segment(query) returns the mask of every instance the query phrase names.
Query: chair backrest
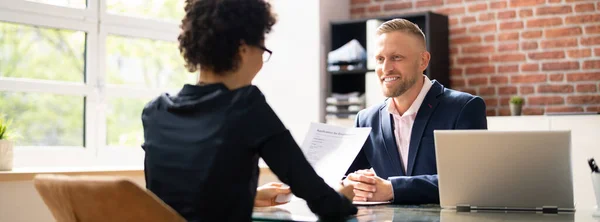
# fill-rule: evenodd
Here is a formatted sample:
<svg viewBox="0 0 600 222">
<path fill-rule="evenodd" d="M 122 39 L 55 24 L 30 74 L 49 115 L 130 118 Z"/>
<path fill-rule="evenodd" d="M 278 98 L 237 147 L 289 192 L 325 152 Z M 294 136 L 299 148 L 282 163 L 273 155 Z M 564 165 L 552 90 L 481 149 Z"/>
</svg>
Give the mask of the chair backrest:
<svg viewBox="0 0 600 222">
<path fill-rule="evenodd" d="M 92 222 L 109 221 L 114 222 L 137 221 L 157 222 L 168 221 L 186 221 L 179 214 L 150 192 L 135 184 L 126 178 L 118 177 L 96 176 L 77 176 L 55 175 L 37 175 L 34 179 L 34 185 L 40 195 L 58 222 Z"/>
</svg>

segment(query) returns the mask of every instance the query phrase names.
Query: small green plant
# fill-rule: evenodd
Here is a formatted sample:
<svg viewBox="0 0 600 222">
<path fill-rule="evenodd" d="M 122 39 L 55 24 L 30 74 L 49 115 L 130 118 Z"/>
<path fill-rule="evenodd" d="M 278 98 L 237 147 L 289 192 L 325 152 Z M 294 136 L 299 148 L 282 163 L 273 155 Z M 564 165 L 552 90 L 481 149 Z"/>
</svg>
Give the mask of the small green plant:
<svg viewBox="0 0 600 222">
<path fill-rule="evenodd" d="M 524 101 L 524 99 L 522 97 L 518 96 L 514 96 L 510 98 L 510 102 L 511 104 L 522 105 Z"/>
<path fill-rule="evenodd" d="M 9 133 L 7 131 L 10 124 L 10 121 L 5 120 L 4 118 L 0 116 L 0 140 L 5 140 L 9 138 Z"/>
</svg>

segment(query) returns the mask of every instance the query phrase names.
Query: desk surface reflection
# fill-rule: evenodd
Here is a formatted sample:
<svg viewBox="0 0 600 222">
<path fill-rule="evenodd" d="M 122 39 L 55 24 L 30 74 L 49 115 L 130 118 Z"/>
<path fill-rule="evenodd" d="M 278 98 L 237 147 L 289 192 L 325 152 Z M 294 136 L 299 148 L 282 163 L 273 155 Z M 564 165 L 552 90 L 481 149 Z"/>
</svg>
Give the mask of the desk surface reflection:
<svg viewBox="0 0 600 222">
<path fill-rule="evenodd" d="M 453 210 L 442 209 L 437 205 L 422 205 L 418 206 L 406 205 L 378 205 L 376 206 L 360 206 L 358 213 L 355 217 L 347 219 L 350 222 L 375 221 L 393 221 L 446 222 L 494 222 L 498 221 L 531 222 L 541 221 L 560 222 L 600 222 L 600 217 L 592 217 L 593 209 L 579 209 L 573 213 L 546 214 L 531 212 L 482 211 L 464 212 L 457 212 Z M 309 210 L 304 201 L 295 201 L 278 207 L 255 208 L 252 217 L 254 221 L 318 221 L 318 218 Z"/>
</svg>

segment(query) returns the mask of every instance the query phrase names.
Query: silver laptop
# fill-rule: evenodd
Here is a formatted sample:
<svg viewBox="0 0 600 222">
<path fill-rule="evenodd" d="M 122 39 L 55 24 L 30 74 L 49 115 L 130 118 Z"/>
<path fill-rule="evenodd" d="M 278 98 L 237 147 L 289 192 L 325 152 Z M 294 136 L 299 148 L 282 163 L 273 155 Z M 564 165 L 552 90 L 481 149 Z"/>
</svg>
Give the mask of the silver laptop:
<svg viewBox="0 0 600 222">
<path fill-rule="evenodd" d="M 499 131 L 477 130 L 434 130 L 440 202 L 441 207 L 459 210 L 472 210 L 541 211 L 545 212 L 574 211 L 574 205 L 571 163 L 571 146 L 570 131 Z"/>
</svg>

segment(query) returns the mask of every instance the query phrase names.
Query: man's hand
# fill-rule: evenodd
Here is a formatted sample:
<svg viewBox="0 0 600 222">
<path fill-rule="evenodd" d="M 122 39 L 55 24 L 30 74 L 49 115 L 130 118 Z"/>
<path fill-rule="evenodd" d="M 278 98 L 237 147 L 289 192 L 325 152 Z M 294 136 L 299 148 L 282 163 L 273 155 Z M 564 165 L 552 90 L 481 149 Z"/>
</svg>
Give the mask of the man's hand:
<svg viewBox="0 0 600 222">
<path fill-rule="evenodd" d="M 353 200 L 356 201 L 388 201 L 393 199 L 393 188 L 391 182 L 383 179 L 379 177 L 375 174 L 373 170 L 369 169 L 370 170 L 360 170 L 350 174 L 346 178 L 343 182 L 344 185 L 352 184 L 354 187 L 354 192 L 355 196 Z"/>
<path fill-rule="evenodd" d="M 287 187 L 283 187 L 283 183 L 279 183 L 271 182 L 273 183 L 268 183 L 257 188 L 257 191 L 254 203 L 254 206 L 259 207 L 264 207 L 280 205 L 286 203 L 279 203 L 275 201 L 277 195 L 282 194 L 288 194 L 292 191 Z"/>
</svg>

